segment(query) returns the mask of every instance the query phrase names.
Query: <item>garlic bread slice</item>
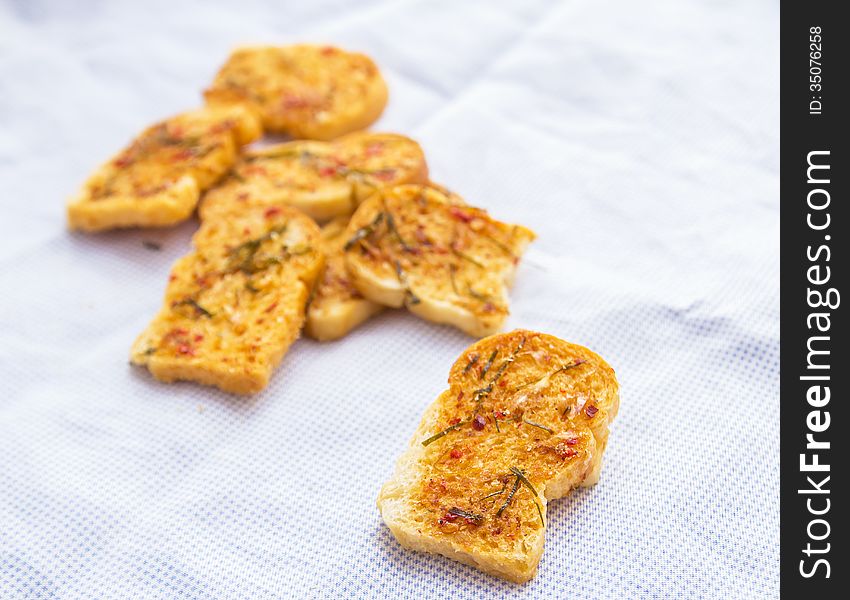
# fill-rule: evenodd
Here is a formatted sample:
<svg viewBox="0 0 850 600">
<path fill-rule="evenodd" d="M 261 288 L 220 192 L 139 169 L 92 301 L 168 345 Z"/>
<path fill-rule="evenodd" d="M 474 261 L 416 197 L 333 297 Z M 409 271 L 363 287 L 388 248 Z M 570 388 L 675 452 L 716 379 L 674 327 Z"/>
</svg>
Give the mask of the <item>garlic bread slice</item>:
<svg viewBox="0 0 850 600">
<path fill-rule="evenodd" d="M 361 204 L 348 225 L 345 252 L 346 265 L 354 286 L 369 300 L 392 307 L 406 306 L 411 312 L 433 322 L 451 324 L 472 336 L 481 337 L 497 332 L 508 314 L 507 291 L 520 258 L 526 247 L 536 236 L 532 231 L 522 226 L 505 224 L 490 217 L 484 210 L 464 205 L 457 196 L 438 186 L 403 185 L 377 192 Z"/>
<path fill-rule="evenodd" d="M 304 332 L 309 336 L 320 341 L 334 340 L 342 337 L 374 315 L 383 310 L 383 306 L 365 299 L 352 285 L 345 267 L 343 248 L 346 240 L 345 235 L 348 218 L 342 217 L 330 222 L 321 229 L 326 259 L 325 271 L 314 289 L 308 308 Z"/>
<path fill-rule="evenodd" d="M 405 453 L 400 457 L 390 480 L 381 488 L 377 508 L 396 539 L 407 548 L 446 556 L 518 584 L 534 577 L 543 550 L 548 502 L 566 495 L 574 488 L 596 483 L 608 437 L 608 425 L 617 413 L 620 400 L 614 371 L 600 356 L 585 348 L 546 334 L 518 330 L 482 339 L 467 349 L 452 366 L 448 380 L 449 386 L 427 410 Z"/>
<path fill-rule="evenodd" d="M 308 296 L 321 272 L 324 260 L 319 228 L 309 217 L 290 207 L 280 207 L 273 214 L 254 208 L 228 220 L 203 223 L 194 238 L 195 251 L 177 261 L 170 276 L 163 308 L 132 346 L 130 362 L 146 367 L 157 379 L 167 382 L 187 380 L 209 385 L 237 394 L 254 394 L 266 386 L 271 373 L 298 336 L 304 321 Z"/>
<path fill-rule="evenodd" d="M 203 191 L 217 182 L 235 163 L 241 146 L 258 138 L 262 133 L 257 117 L 243 107 L 204 108 L 180 114 L 149 127 L 118 155 L 98 169 L 85 183 L 82 189 L 69 203 L 67 208 L 68 224 L 71 229 L 93 231 L 140 226 L 165 226 L 175 224 L 191 216 Z"/>
<path fill-rule="evenodd" d="M 303 139 L 329 140 L 367 127 L 379 117 L 387 103 L 387 87 L 376 65 L 369 57 L 330 46 L 301 44 L 286 46 L 255 46 L 238 48 L 230 56 L 217 74 L 212 84 L 205 92 L 206 101 L 211 104 L 246 104 L 261 115 L 264 128 L 268 131 Z"/>
<path fill-rule="evenodd" d="M 332 142 L 295 141 L 246 152 L 228 178 L 204 197 L 199 210 L 202 219 L 208 219 L 250 206 L 273 206 L 284 204 L 296 207 L 317 220 L 325 220 L 344 215 L 349 216 L 361 201 L 375 190 L 405 183 L 426 183 L 428 172 L 421 146 L 409 138 L 397 134 L 360 132 L 342 137 Z"/>
</svg>

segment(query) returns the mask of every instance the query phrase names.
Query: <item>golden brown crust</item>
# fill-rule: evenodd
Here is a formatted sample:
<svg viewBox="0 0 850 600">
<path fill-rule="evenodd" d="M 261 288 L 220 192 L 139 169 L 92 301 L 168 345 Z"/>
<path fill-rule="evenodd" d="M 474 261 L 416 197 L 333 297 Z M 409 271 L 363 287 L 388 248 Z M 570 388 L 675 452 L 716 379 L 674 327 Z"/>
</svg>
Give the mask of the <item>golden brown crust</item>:
<svg viewBox="0 0 850 600">
<path fill-rule="evenodd" d="M 236 160 L 240 146 L 261 136 L 260 123 L 253 114 L 240 107 L 224 107 L 216 109 L 206 108 L 180 114 L 147 128 L 123 151 L 96 171 L 87 181 L 78 195 L 68 205 L 69 228 L 89 231 L 138 226 L 163 226 L 175 224 L 191 216 L 201 192 L 214 184 L 229 170 Z"/>
<path fill-rule="evenodd" d="M 485 338 L 469 347 L 451 367 L 448 388 L 428 409 L 405 454 L 399 459 L 393 477 L 384 485 L 378 499 L 379 511 L 396 537 L 406 547 L 442 554 L 512 581 L 523 582 L 533 577 L 543 549 L 547 502 L 565 495 L 575 487 L 596 482 L 611 422 L 619 406 L 618 386 L 613 370 L 602 358 L 585 348 L 545 334 L 518 330 Z"/>
<path fill-rule="evenodd" d="M 374 315 L 381 311 L 384 307 L 366 299 L 356 290 L 349 279 L 343 254 L 347 218 L 341 217 L 330 222 L 321 229 L 326 260 L 325 270 L 315 288 L 308 309 L 304 332 L 309 336 L 320 341 L 334 340 L 342 337 Z"/>
<path fill-rule="evenodd" d="M 235 103 L 248 105 L 261 115 L 265 129 L 303 139 L 327 140 L 367 127 L 379 117 L 387 103 L 387 87 L 374 62 L 363 54 L 348 52 L 335 47 L 302 44 L 281 47 L 263 46 L 238 48 L 230 56 L 205 94 L 206 102 L 214 104 Z"/>
<path fill-rule="evenodd" d="M 407 183 L 425 183 L 428 172 L 423 150 L 414 140 L 397 134 L 358 132 L 331 142 L 303 141 L 290 142 L 247 152 L 226 180 L 206 195 L 200 207 L 201 219 L 215 218 L 251 206 L 274 206 L 282 204 L 296 207 L 318 220 L 350 215 L 360 202 L 376 189 Z"/>
<path fill-rule="evenodd" d="M 135 364 L 146 366 L 155 377 L 163 381 L 188 380 L 216 386 L 226 391 L 241 394 L 255 393 L 265 387 L 271 373 L 301 331 L 309 292 L 321 272 L 324 258 L 318 228 L 311 219 L 294 209 L 283 207 L 271 214 L 259 209 L 248 210 L 232 219 L 204 223 L 194 237 L 195 251 L 177 262 L 172 270 L 162 309 L 133 345 L 130 360 Z"/>
<path fill-rule="evenodd" d="M 516 266 L 526 246 L 536 235 L 522 226 L 504 224 L 491 218 L 484 210 L 464 205 L 459 197 L 438 186 L 403 185 L 378 192 L 362 203 L 353 216 L 347 230 L 346 267 L 356 288 L 368 299 L 392 307 L 406 306 L 411 312 L 431 321 L 453 325 L 473 336 L 480 337 L 497 332 L 508 314 L 507 293 Z"/>
</svg>

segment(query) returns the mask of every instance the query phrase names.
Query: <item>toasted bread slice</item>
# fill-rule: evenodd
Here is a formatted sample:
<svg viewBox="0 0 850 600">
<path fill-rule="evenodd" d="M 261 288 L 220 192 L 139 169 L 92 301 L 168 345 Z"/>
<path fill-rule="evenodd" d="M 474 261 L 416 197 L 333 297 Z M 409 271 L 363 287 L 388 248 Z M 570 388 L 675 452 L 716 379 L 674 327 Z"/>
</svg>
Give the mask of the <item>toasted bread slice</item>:
<svg viewBox="0 0 850 600">
<path fill-rule="evenodd" d="M 235 163 L 240 146 L 258 138 L 262 133 L 257 117 L 241 106 L 215 108 L 206 108 L 180 114 L 149 127 L 118 155 L 102 166 L 87 180 L 82 189 L 70 202 L 67 209 L 69 228 L 92 231 L 139 226 L 168 226 L 185 220 L 193 213 L 202 191 L 216 183 Z"/>
<path fill-rule="evenodd" d="M 376 189 L 406 183 L 423 183 L 427 181 L 428 170 L 421 147 L 415 141 L 400 135 L 361 132 L 345 136 L 333 142 L 296 141 L 247 152 L 228 178 L 204 197 L 199 212 L 202 219 L 214 218 L 248 206 L 273 206 L 284 204 L 296 207 L 317 220 L 325 220 L 339 216 L 350 216 L 359 203 Z"/>
<path fill-rule="evenodd" d="M 438 186 L 405 185 L 378 192 L 362 203 L 353 216 L 347 230 L 348 241 L 345 246 L 346 265 L 355 287 L 368 299 L 392 307 L 405 306 L 412 312 L 432 322 L 452 324 L 472 336 L 481 337 L 497 332 L 508 314 L 507 291 L 520 257 L 535 234 L 525 227 L 505 224 L 491 218 L 484 210 L 463 205 L 457 196 Z"/>
<path fill-rule="evenodd" d="M 132 346 L 130 362 L 147 367 L 154 377 L 163 381 L 188 380 L 214 386 L 235 394 L 252 394 L 265 387 L 273 370 L 298 336 L 303 323 L 309 293 L 321 272 L 324 260 L 319 228 L 309 217 L 292 208 L 281 207 L 272 214 L 255 208 L 223 221 L 204 222 L 194 238 L 196 250 L 176 263 L 171 274 L 162 309 Z"/>
<path fill-rule="evenodd" d="M 383 310 L 383 306 L 365 299 L 351 284 L 345 265 L 343 249 L 346 240 L 345 235 L 348 218 L 342 217 L 332 221 L 322 228 L 322 234 L 326 259 L 325 271 L 317 284 L 308 307 L 305 334 L 320 341 L 334 340 L 344 336 L 372 316 Z"/>
<path fill-rule="evenodd" d="M 269 46 L 242 47 L 235 50 L 217 74 L 212 84 L 205 92 L 207 102 L 213 104 L 241 103 L 249 105 L 261 115 L 266 130 L 303 139 L 327 140 L 367 127 L 379 117 L 387 103 L 387 86 L 374 62 L 363 54 L 348 52 L 334 47 L 301 44 L 281 47 Z"/>
<path fill-rule="evenodd" d="M 533 577 L 543 550 L 547 502 L 564 496 L 576 487 L 596 483 L 608 435 L 608 425 L 619 410 L 618 385 L 613 370 L 601 357 L 585 348 L 545 334 L 518 330 L 482 339 L 468 348 L 452 366 L 448 380 L 449 386 L 427 410 L 408 448 L 398 461 L 393 476 L 381 489 L 377 508 L 398 542 L 410 549 L 441 554 L 511 581 L 523 583 Z"/>
</svg>

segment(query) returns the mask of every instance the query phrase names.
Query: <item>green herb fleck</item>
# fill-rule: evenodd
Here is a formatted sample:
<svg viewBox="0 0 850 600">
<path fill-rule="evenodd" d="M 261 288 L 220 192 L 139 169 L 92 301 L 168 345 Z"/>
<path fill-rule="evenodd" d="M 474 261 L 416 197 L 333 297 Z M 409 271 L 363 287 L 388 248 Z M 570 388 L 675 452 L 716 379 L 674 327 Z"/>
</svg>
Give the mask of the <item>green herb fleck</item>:
<svg viewBox="0 0 850 600">
<path fill-rule="evenodd" d="M 523 420 L 524 423 L 531 426 L 538 428 L 547 432 L 551 434 L 555 433 L 552 429 L 546 426 L 533 422 L 527 420 Z"/>
<path fill-rule="evenodd" d="M 371 223 L 357 230 L 353 236 L 348 240 L 344 246 L 344 250 L 348 251 L 362 240 L 372 235 L 379 224 L 380 224 L 384 217 L 384 213 L 380 211 Z"/>
<path fill-rule="evenodd" d="M 433 435 L 422 442 L 422 446 L 427 446 L 437 440 L 469 423 L 469 421 L 463 421 L 450 426 L 443 430 Z"/>
<path fill-rule="evenodd" d="M 513 474 L 517 476 L 517 479 L 531 491 L 536 498 L 539 496 L 533 485 L 531 483 L 527 478 L 524 472 L 520 469 L 516 467 L 511 467 L 510 470 Z"/>
<path fill-rule="evenodd" d="M 505 501 L 501 506 L 497 512 L 497 517 L 500 517 L 501 515 L 508 506 L 512 500 L 516 493 L 520 485 L 520 479 L 518 476 L 515 480 L 511 490 Z"/>
<path fill-rule="evenodd" d="M 481 523 L 484 519 L 483 515 L 478 514 L 469 512 L 456 507 L 452 507 L 454 508 L 449 509 L 448 513 L 455 516 L 460 517 L 477 525 Z"/>
<path fill-rule="evenodd" d="M 491 368 L 492 364 L 498 353 L 498 348 L 495 348 L 491 354 L 488 360 L 485 364 L 479 378 L 483 380 L 490 368 Z"/>
</svg>

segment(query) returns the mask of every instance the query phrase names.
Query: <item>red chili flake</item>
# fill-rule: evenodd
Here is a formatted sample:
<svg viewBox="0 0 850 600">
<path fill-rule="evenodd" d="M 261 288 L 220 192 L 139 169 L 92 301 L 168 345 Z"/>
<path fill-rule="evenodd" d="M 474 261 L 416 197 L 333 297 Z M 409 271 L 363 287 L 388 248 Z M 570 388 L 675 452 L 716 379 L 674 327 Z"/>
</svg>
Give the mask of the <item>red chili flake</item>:
<svg viewBox="0 0 850 600">
<path fill-rule="evenodd" d="M 171 160 L 176 161 L 184 161 L 194 157 L 195 154 L 192 148 L 184 148 L 175 153 Z"/>
<path fill-rule="evenodd" d="M 318 172 L 321 177 L 329 177 L 333 176 L 337 173 L 337 169 L 335 167 L 331 167 L 322 167 Z"/>
<path fill-rule="evenodd" d="M 246 227 L 243 230 L 243 234 L 246 235 L 250 235 L 251 231 L 250 232 L 250 228 Z"/>
<path fill-rule="evenodd" d="M 389 181 L 393 179 L 395 175 L 395 169 L 385 169 L 374 173 L 374 177 L 382 181 Z"/>
<path fill-rule="evenodd" d="M 283 107 L 287 109 L 296 109 L 308 107 L 310 105 L 306 98 L 296 95 L 292 94 L 288 94 L 283 97 L 282 103 Z"/>
<path fill-rule="evenodd" d="M 270 218 L 280 214 L 282 210 L 278 207 L 269 207 L 264 213 L 265 218 Z"/>
<path fill-rule="evenodd" d="M 197 342 L 199 342 L 203 340 L 204 339 L 204 335 L 202 334 L 196 334 L 194 337 L 194 341 Z"/>
<path fill-rule="evenodd" d="M 455 425 L 461 421 L 462 420 L 458 417 L 454 418 L 449 421 L 449 425 Z"/>
<path fill-rule="evenodd" d="M 177 278 L 177 276 L 173 273 L 169 275 L 169 281 L 175 281 Z"/>
<path fill-rule="evenodd" d="M 113 161 L 113 163 L 116 167 L 121 168 L 126 167 L 133 163 L 133 159 L 129 156 L 122 156 Z"/>
<path fill-rule="evenodd" d="M 478 414 L 473 418 L 472 425 L 473 429 L 478 431 L 482 431 L 485 427 L 487 423 L 486 419 L 482 415 Z"/>
<path fill-rule="evenodd" d="M 380 155 L 383 151 L 384 145 L 380 142 L 374 142 L 367 145 L 365 149 L 365 156 L 372 157 Z"/>
<path fill-rule="evenodd" d="M 503 379 L 501 379 L 498 384 L 500 387 L 504 387 L 507 385 L 507 381 Z"/>
<path fill-rule="evenodd" d="M 577 454 L 575 450 L 566 446 L 562 444 L 558 444 L 555 448 L 555 452 L 563 459 L 569 458 Z"/>
<path fill-rule="evenodd" d="M 454 523 L 458 517 L 458 516 L 452 513 L 448 512 L 438 520 L 438 524 L 443 525 L 447 523 Z"/>
<path fill-rule="evenodd" d="M 462 399 L 464 395 L 464 391 L 462 390 L 460 391 L 459 392 L 457 398 L 458 401 L 462 400 Z"/>
<path fill-rule="evenodd" d="M 423 226 L 419 225 L 413 235 L 420 244 L 430 244 L 430 241 L 424 231 Z"/>
<path fill-rule="evenodd" d="M 327 56 L 331 55 L 336 54 L 337 50 L 337 49 L 331 46 L 324 46 L 321 50 L 321 54 Z"/>
<path fill-rule="evenodd" d="M 269 313 L 275 309 L 277 307 L 278 303 L 279 302 L 275 301 L 264 310 L 265 313 Z"/>
<path fill-rule="evenodd" d="M 565 440 L 565 441 L 567 445 L 572 446 L 576 445 L 578 442 L 578 438 L 569 438 Z"/>
<path fill-rule="evenodd" d="M 504 419 L 507 415 L 508 414 L 502 411 L 496 411 L 495 410 L 494 415 L 497 419 Z"/>
<path fill-rule="evenodd" d="M 450 457 L 453 459 L 458 459 L 462 457 L 463 456 L 463 452 L 462 450 L 458 448 L 453 448 L 450 453 Z"/>
<path fill-rule="evenodd" d="M 232 119 L 227 119 L 223 121 L 212 126 L 208 131 L 212 134 L 216 134 L 224 132 L 229 130 L 233 128 L 234 124 Z"/>
<path fill-rule="evenodd" d="M 596 413 L 597 413 L 599 409 L 594 405 L 589 405 L 585 407 L 585 414 L 590 418 L 594 417 Z"/>
<path fill-rule="evenodd" d="M 185 355 L 194 356 L 194 351 L 192 347 L 187 344 L 183 343 L 178 345 L 177 349 L 178 353 Z"/>
<path fill-rule="evenodd" d="M 183 328 L 175 328 L 169 333 L 178 336 L 184 336 L 188 334 L 187 330 Z"/>
<path fill-rule="evenodd" d="M 455 206 L 449 206 L 449 213 L 455 218 L 466 223 L 470 222 L 476 217 L 473 215 L 471 215 L 466 212 Z"/>
</svg>

